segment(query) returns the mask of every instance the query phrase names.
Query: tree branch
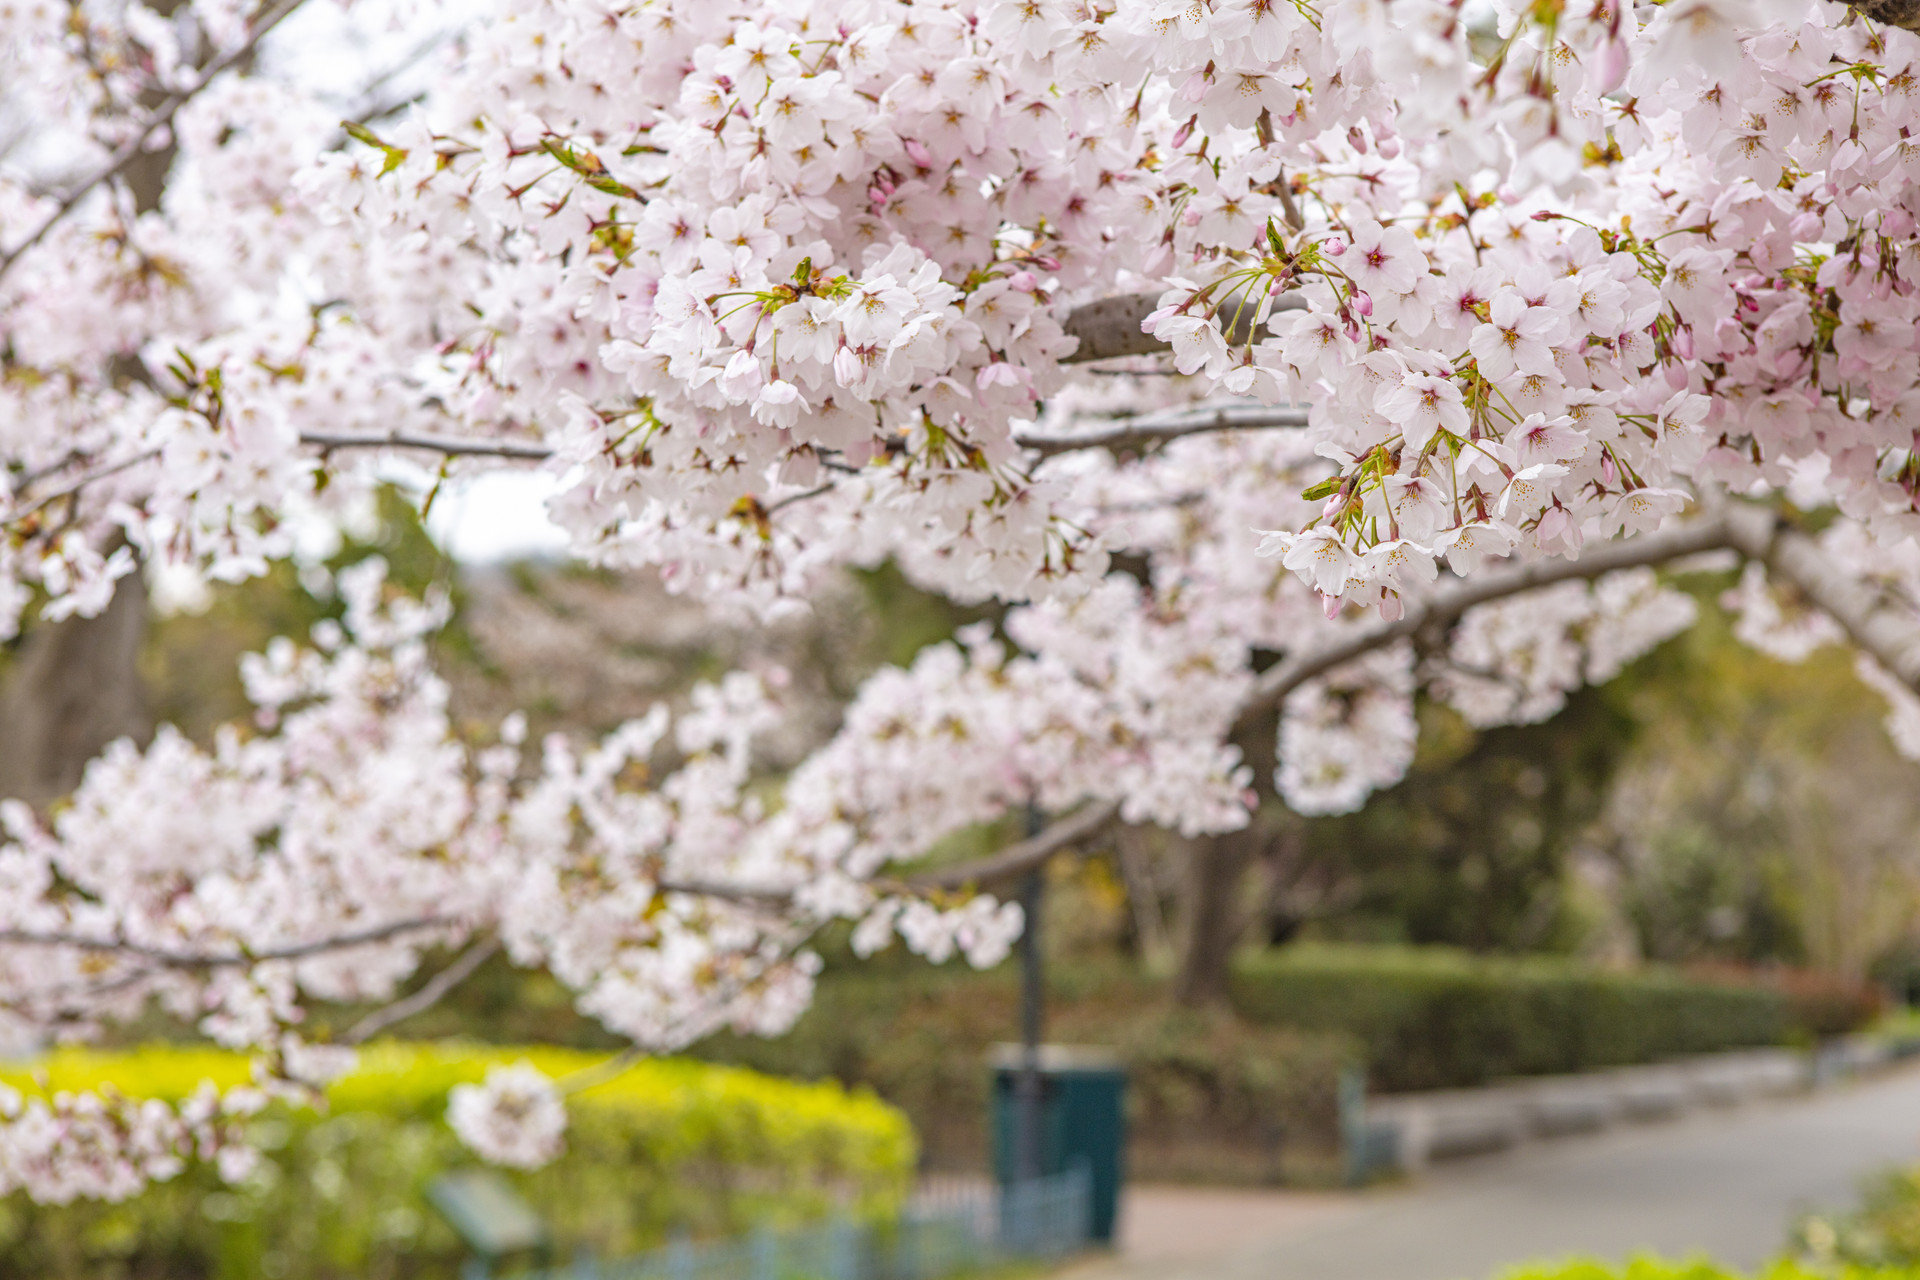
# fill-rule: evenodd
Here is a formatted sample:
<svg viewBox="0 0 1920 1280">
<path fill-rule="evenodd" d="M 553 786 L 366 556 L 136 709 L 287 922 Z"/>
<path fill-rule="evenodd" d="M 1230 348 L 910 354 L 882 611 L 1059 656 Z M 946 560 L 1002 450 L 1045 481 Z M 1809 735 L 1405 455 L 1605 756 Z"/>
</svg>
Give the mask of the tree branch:
<svg viewBox="0 0 1920 1280">
<path fill-rule="evenodd" d="M 1082 449 L 1105 448 L 1116 451 L 1137 450 L 1189 435 L 1222 431 L 1306 427 L 1308 410 L 1296 408 L 1276 409 L 1254 403 L 1206 406 L 1149 416 L 1125 418 L 1101 429 L 1067 435 L 1015 434 L 1014 443 L 1047 457 Z"/>
<path fill-rule="evenodd" d="M 319 448 L 323 451 L 390 448 L 413 449 L 434 452 L 449 456 L 488 456 L 530 461 L 541 461 L 551 458 L 553 451 L 546 446 L 518 441 L 480 439 L 424 433 L 400 433 L 384 434 L 333 432 L 302 432 L 299 438 L 302 444 Z"/>
<path fill-rule="evenodd" d="M 11 268 L 92 192 L 128 168 L 142 155 L 150 138 L 170 123 L 180 109 L 206 88 L 218 75 L 252 55 L 261 40 L 302 5 L 305 0 L 281 0 L 263 13 L 244 41 L 207 65 L 191 87 L 172 94 L 157 104 L 134 134 L 97 169 L 83 178 L 58 199 L 54 208 L 20 244 L 0 255 L 0 281 L 4 279 Z"/>
<path fill-rule="evenodd" d="M 90 952 L 131 956 L 163 969 L 202 970 L 238 967 L 273 961 L 298 960 L 333 951 L 386 941 L 410 933 L 451 926 L 459 922 L 446 916 L 427 916 L 400 920 L 297 944 L 251 952 L 211 953 L 185 952 L 119 939 L 15 929 L 0 930 L 0 945 L 64 947 Z"/>
<path fill-rule="evenodd" d="M 1062 363 L 1082 363 L 1125 356 L 1156 354 L 1168 350 L 1167 344 L 1145 333 L 1140 327 L 1148 315 L 1159 307 L 1159 294 L 1134 294 L 1109 297 L 1082 305 L 1071 311 L 1062 325 L 1066 333 L 1080 340 L 1077 350 Z M 1239 325 L 1234 325 L 1235 313 L 1223 314 L 1222 324 L 1229 345 L 1245 342 L 1252 336 L 1255 307 L 1251 304 L 1238 313 Z M 1297 310 L 1306 308 L 1305 299 L 1295 292 L 1274 299 L 1274 310 Z"/>
<path fill-rule="evenodd" d="M 1279 663 L 1260 676 L 1238 706 L 1227 734 L 1246 730 L 1281 699 L 1310 680 L 1383 647 L 1451 624 L 1473 607 L 1567 581 L 1593 579 L 1619 570 L 1665 563 L 1706 551 L 1772 544 L 1772 513 L 1753 507 L 1732 508 L 1666 531 L 1605 544 L 1575 560 L 1545 561 L 1463 582 L 1435 593 L 1424 603 L 1410 605 L 1401 620 L 1362 625 L 1337 639 Z M 956 888 L 1008 879 L 1044 863 L 1058 851 L 1089 836 L 1118 814 L 1120 803 L 1111 800 L 1092 803 L 1033 836 L 988 857 L 911 878 L 913 888 Z M 1920 663 L 1920 650 L 1912 651 L 1913 660 Z"/>
<path fill-rule="evenodd" d="M 1910 689 L 1920 694 L 1920 633 L 1911 611 L 1890 603 L 1878 591 L 1839 570 L 1814 539 L 1796 531 L 1781 529 L 1762 537 L 1753 532 L 1735 545 L 1750 559 L 1760 561 L 1771 575 L 1790 583 L 1838 623 L 1853 644 Z"/>
<path fill-rule="evenodd" d="M 1920 33 L 1920 0 L 1845 0 L 1849 8 L 1874 21 Z"/>
<path fill-rule="evenodd" d="M 390 1027 L 431 1007 L 474 973 L 480 965 L 502 949 L 498 937 L 491 937 L 471 947 L 415 992 L 368 1015 L 348 1030 L 342 1038 L 343 1043 L 357 1046 Z"/>
<path fill-rule="evenodd" d="M 1119 801 L 1105 800 L 1092 803 L 1049 825 L 1039 833 L 988 857 L 947 868 L 941 868 L 910 877 L 905 884 L 912 890 L 955 889 L 1012 878 L 1043 863 L 1060 850 L 1094 834 L 1119 813 Z"/>
</svg>

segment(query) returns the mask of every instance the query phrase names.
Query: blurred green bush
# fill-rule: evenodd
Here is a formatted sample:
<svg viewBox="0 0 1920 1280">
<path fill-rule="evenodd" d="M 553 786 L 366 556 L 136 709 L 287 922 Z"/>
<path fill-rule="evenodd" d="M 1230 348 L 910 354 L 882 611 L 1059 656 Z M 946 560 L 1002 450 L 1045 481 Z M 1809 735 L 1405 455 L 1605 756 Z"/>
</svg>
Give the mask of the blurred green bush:
<svg viewBox="0 0 1920 1280">
<path fill-rule="evenodd" d="M 1482 957 L 1451 949 L 1300 943 L 1243 956 L 1236 964 L 1230 998 L 1241 1015 L 1256 1023 L 1349 1034 L 1365 1047 L 1372 1088 L 1389 1092 L 1477 1085 L 1501 1077 L 1570 1072 L 1726 1049 L 1775 1044 L 1854 1029 L 1873 1016 L 1872 1000 L 1807 984 L 1795 986 L 1693 977 L 1663 968 L 1613 972 L 1554 957 Z"/>
<path fill-rule="evenodd" d="M 605 1062 L 606 1055 L 553 1049 L 386 1043 L 363 1050 L 360 1067 L 328 1088 L 325 1111 L 277 1106 L 257 1120 L 254 1133 L 267 1155 L 254 1176 L 232 1187 L 202 1166 L 122 1204 L 36 1205 L 19 1194 L 0 1201 L 0 1277 L 47 1280 L 434 1280 L 456 1274 L 462 1247 L 423 1199 L 424 1186 L 442 1171 L 478 1163 L 444 1123 L 447 1092 L 454 1084 L 480 1080 L 489 1066 L 527 1060 L 556 1078 Z M 503 1173 L 553 1226 L 563 1258 L 579 1247 L 616 1255 L 654 1246 L 678 1229 L 700 1236 L 805 1221 L 842 1207 L 858 1214 L 889 1214 L 910 1189 L 917 1152 L 906 1117 L 864 1091 L 775 1079 L 746 1070 L 673 1059 L 646 1061 L 570 1097 L 566 1153 L 543 1170 Z M 247 1080 L 245 1059 L 211 1050 L 154 1046 L 118 1054 L 62 1050 L 36 1062 L 0 1070 L 0 1078 L 25 1091 L 113 1087 L 130 1096 L 181 1097 L 203 1080 L 231 1086 Z"/>
<path fill-rule="evenodd" d="M 1698 1257 L 1677 1261 L 1641 1255 L 1619 1264 L 1583 1258 L 1525 1265 L 1503 1273 L 1499 1280 L 1747 1280 L 1747 1274 Z M 1788 1256 L 1774 1261 L 1752 1273 L 1752 1280 L 1920 1280 L 1920 1271 L 1910 1266 L 1815 1266 Z"/>
<path fill-rule="evenodd" d="M 1867 1183 L 1860 1208 L 1845 1215 L 1810 1215 L 1795 1227 L 1795 1244 L 1802 1255 L 1821 1266 L 1904 1267 L 1920 1274 L 1920 1167 L 1885 1172 Z"/>
</svg>

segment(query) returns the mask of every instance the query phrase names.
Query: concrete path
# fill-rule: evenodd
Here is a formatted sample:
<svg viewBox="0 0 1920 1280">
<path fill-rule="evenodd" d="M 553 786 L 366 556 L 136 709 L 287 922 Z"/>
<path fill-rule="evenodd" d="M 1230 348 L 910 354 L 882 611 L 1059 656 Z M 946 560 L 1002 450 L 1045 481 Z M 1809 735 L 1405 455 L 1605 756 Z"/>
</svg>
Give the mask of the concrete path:
<svg viewBox="0 0 1920 1280">
<path fill-rule="evenodd" d="M 1502 1155 L 1440 1166 L 1414 1184 L 1351 1195 L 1141 1187 L 1125 1205 L 1120 1253 L 1071 1268 L 1069 1280 L 1486 1280 L 1523 1260 L 1585 1254 L 1616 1258 L 1641 1250 L 1673 1255 L 1701 1252 L 1748 1267 L 1779 1251 L 1794 1217 L 1810 1209 L 1849 1206 L 1862 1176 L 1897 1163 L 1920 1163 L 1920 1067 L 1804 1097 L 1694 1115 L 1688 1119 L 1539 1144 Z"/>
</svg>

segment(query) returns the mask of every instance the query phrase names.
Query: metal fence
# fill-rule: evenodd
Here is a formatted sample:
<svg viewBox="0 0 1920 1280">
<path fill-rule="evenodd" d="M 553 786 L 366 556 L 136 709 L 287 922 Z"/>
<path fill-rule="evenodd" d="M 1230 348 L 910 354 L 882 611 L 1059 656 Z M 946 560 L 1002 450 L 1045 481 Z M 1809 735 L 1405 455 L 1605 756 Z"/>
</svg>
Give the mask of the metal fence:
<svg viewBox="0 0 1920 1280">
<path fill-rule="evenodd" d="M 527 1273 L 529 1280 L 936 1280 L 1008 1260 L 1058 1257 L 1086 1246 L 1091 1234 L 1091 1175 L 1085 1167 L 1001 1189 L 990 1185 L 949 1184 L 918 1195 L 896 1220 L 874 1224 L 840 1217 L 818 1226 L 788 1231 L 762 1231 L 741 1239 L 696 1243 L 680 1240 L 649 1253 L 613 1261 L 583 1257 L 568 1266 Z"/>
</svg>

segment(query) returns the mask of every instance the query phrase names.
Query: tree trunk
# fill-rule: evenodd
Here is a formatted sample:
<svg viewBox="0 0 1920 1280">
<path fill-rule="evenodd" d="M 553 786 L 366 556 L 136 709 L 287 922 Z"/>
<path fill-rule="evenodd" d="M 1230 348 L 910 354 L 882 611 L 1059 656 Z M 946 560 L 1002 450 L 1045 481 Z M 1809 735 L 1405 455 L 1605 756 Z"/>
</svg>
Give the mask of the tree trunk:
<svg viewBox="0 0 1920 1280">
<path fill-rule="evenodd" d="M 1244 830 L 1191 841 L 1187 859 L 1187 889 L 1183 899 L 1180 964 L 1174 987 L 1174 998 L 1182 1005 L 1196 1007 L 1219 1003 L 1226 997 L 1231 957 L 1248 923 L 1241 892 L 1246 870 L 1268 839 L 1257 818 Z"/>
<path fill-rule="evenodd" d="M 109 742 L 122 736 L 144 737 L 150 730 L 146 699 L 136 664 L 147 622 L 147 592 L 139 569 L 122 578 L 107 609 L 94 618 L 74 617 L 34 627 L 22 640 L 11 676 L 0 696 L 0 794 L 40 806 L 73 790 L 87 763 Z"/>
</svg>

